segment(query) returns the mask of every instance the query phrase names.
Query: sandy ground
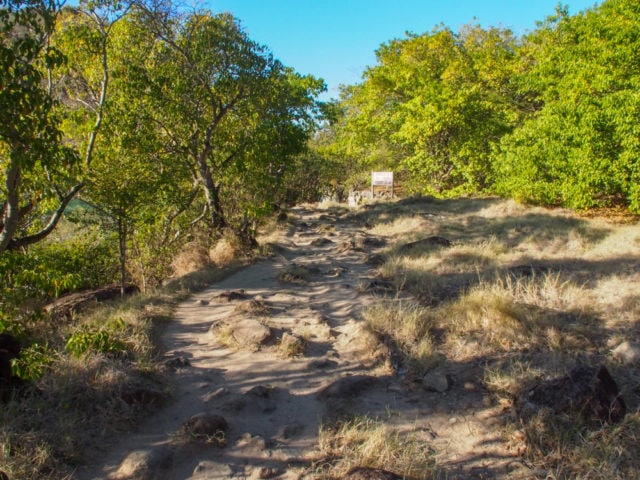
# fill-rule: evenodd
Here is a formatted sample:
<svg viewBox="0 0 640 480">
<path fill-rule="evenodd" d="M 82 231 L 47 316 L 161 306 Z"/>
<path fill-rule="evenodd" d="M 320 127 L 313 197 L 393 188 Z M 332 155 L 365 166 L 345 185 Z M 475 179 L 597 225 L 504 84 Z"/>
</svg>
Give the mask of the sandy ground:
<svg viewBox="0 0 640 480">
<path fill-rule="evenodd" d="M 375 279 L 375 269 L 366 263 L 367 256 L 381 247 L 349 248 L 355 238 L 367 238 L 359 226 L 325 213 L 298 208 L 289 214 L 293 221 L 276 256 L 248 267 L 182 303 L 163 337 L 167 360 L 175 359 L 175 399 L 130 435 L 119 440 L 97 464 L 76 473 L 76 480 L 127 478 L 188 479 L 267 478 L 291 479 L 315 477 L 310 465 L 321 458 L 317 445 L 319 425 L 342 413 L 363 414 L 384 419 L 398 429 L 415 432 L 433 447 L 444 479 L 535 478 L 507 448 L 500 434 L 501 405 L 495 404 L 478 380 L 482 365 L 450 365 L 448 373 L 453 385 L 444 393 L 426 390 L 422 384 L 406 382 L 401 369 L 388 368 L 394 361 L 382 345 L 371 347 L 372 338 L 363 331 L 360 311 L 380 296 L 363 288 Z M 252 317 L 271 328 L 272 338 L 259 348 L 228 348 L 209 330 L 214 323 Z M 187 419 L 202 412 L 223 415 L 229 425 L 224 449 L 215 443 L 182 442 L 176 434 Z M 283 333 L 292 332 L 306 339 L 304 355 L 283 358 L 277 347 Z M 281 282 L 277 275 L 295 264 L 313 270 L 309 281 L 301 284 Z M 356 379 L 343 399 L 320 393 L 339 379 Z M 253 311 L 242 313 L 242 306 L 253 299 L 266 308 L 268 315 L 258 316 Z M 243 293 L 246 299 L 228 301 L 219 295 L 234 291 Z M 357 383 L 364 376 L 373 381 Z"/>
</svg>

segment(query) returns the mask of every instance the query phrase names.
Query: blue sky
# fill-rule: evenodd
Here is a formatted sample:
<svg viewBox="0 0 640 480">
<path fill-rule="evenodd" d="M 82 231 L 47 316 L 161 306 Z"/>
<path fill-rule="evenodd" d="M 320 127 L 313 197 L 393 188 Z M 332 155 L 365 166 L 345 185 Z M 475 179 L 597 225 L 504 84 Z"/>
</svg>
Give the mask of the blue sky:
<svg viewBox="0 0 640 480">
<path fill-rule="evenodd" d="M 394 38 L 403 38 L 406 31 L 421 33 L 429 31 L 437 24 L 442 23 L 455 30 L 464 24 L 475 22 L 485 26 L 509 27 L 519 35 L 535 28 L 536 22 L 554 13 L 558 0 L 205 0 L 205 6 L 215 12 L 228 11 L 238 18 L 252 40 L 268 46 L 276 58 L 303 74 L 311 74 L 324 79 L 329 88 L 323 99 L 338 98 L 338 85 L 359 83 L 365 67 L 375 65 L 375 50 L 383 43 Z M 597 0 L 563 0 L 562 4 L 568 5 L 571 15 L 595 6 Z"/>
</svg>

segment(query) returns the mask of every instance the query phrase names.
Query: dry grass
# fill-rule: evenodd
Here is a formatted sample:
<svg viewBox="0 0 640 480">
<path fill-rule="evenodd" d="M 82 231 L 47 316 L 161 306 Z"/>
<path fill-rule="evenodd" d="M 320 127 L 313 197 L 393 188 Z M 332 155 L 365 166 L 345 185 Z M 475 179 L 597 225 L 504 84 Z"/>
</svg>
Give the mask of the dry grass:
<svg viewBox="0 0 640 480">
<path fill-rule="evenodd" d="M 211 262 L 207 248 L 197 242 L 190 242 L 185 244 L 174 258 L 171 264 L 174 277 L 181 277 L 185 275 L 204 268 L 210 265 Z"/>
<path fill-rule="evenodd" d="M 317 475 L 313 478 L 326 479 L 342 479 L 351 468 L 358 467 L 383 468 L 409 480 L 428 479 L 435 478 L 435 459 L 426 441 L 414 432 L 402 433 L 394 430 L 383 422 L 366 417 L 359 417 L 348 421 L 344 421 L 332 426 L 323 426 L 319 433 L 319 448 L 325 459 L 321 464 L 317 465 Z"/>
<path fill-rule="evenodd" d="M 301 335 L 285 333 L 277 345 L 276 352 L 280 358 L 291 358 L 300 356 L 304 354 L 306 347 L 306 340 Z"/>
<path fill-rule="evenodd" d="M 394 300 L 377 303 L 363 312 L 363 316 L 369 328 L 379 336 L 391 339 L 396 347 L 402 354 L 406 361 L 412 369 L 412 373 L 417 374 L 423 373 L 437 364 L 439 359 L 430 333 L 433 326 L 433 318 L 431 312 L 427 309 L 409 301 Z"/>
<path fill-rule="evenodd" d="M 76 359 L 68 357 L 57 358 L 50 366 L 50 373 L 37 382 L 37 391 L 27 396 L 5 404 L 0 414 L 0 467 L 11 479 L 66 479 L 73 465 L 86 461 L 99 446 L 104 435 L 111 435 L 128 430 L 130 426 L 144 418 L 168 397 L 160 374 L 151 367 L 145 369 L 135 368 L 127 362 L 95 354 Z"/>
<path fill-rule="evenodd" d="M 297 265 L 291 265 L 286 268 L 282 271 L 278 273 L 278 280 L 284 283 L 290 283 L 302 285 L 306 284 L 314 273 L 311 269 L 305 266 Z"/>
<path fill-rule="evenodd" d="M 640 226 L 636 223 L 610 221 L 606 218 L 583 218 L 561 209 L 532 208 L 499 199 L 469 199 L 451 200 L 417 199 L 388 203 L 352 215 L 366 224 L 369 232 L 390 238 L 386 263 L 379 268 L 380 276 L 414 297 L 427 313 L 422 329 L 414 327 L 407 312 L 393 313 L 388 300 L 365 313 L 373 331 L 394 339 L 409 363 L 427 365 L 436 357 L 450 364 L 470 365 L 480 360 L 484 366 L 483 385 L 506 406 L 523 386 L 563 375 L 577 363 L 606 364 L 617 382 L 630 412 L 619 425 L 588 425 L 578 419 L 544 412 L 525 421 L 505 421 L 505 436 L 519 439 L 517 450 L 547 478 L 640 478 L 640 449 L 637 445 L 640 365 L 621 365 L 611 356 L 611 349 L 625 340 L 636 340 L 640 326 Z M 401 246 L 428 236 L 440 236 L 452 241 L 450 248 L 429 248 L 409 254 Z M 424 338 L 427 355 L 420 353 L 419 342 Z"/>
<path fill-rule="evenodd" d="M 33 480 L 56 480 L 71 478 L 75 466 L 86 462 L 102 447 L 106 439 L 126 432 L 157 409 L 170 396 L 168 382 L 158 356 L 159 334 L 165 323 L 170 320 L 177 302 L 234 272 L 244 263 L 234 257 L 232 262 L 228 248 L 212 259 L 226 267 L 213 267 L 209 251 L 195 242 L 185 246 L 173 263 L 176 276 L 161 290 L 101 304 L 66 323 L 41 321 L 41 328 L 37 329 L 40 348 L 31 348 L 32 356 L 29 361 L 42 368 L 45 374 L 13 399 L 3 403 L 0 412 L 0 468 L 10 479 Z M 75 354 L 64 347 L 75 334 L 77 347 Z"/>
</svg>

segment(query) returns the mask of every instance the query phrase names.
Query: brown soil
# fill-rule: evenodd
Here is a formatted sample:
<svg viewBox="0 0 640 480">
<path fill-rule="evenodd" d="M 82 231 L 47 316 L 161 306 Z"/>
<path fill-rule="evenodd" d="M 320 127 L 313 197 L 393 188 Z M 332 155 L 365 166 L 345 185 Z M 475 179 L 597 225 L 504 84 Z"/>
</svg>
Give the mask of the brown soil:
<svg viewBox="0 0 640 480">
<path fill-rule="evenodd" d="M 504 408 L 489 395 L 480 382 L 482 367 L 479 363 L 457 364 L 446 370 L 451 386 L 445 393 L 429 390 L 405 377 L 403 365 L 396 365 L 392 352 L 364 329 L 360 311 L 386 292 L 364 288 L 376 279 L 376 271 L 365 261 L 380 250 L 381 241 L 353 242 L 363 234 L 357 225 L 299 207 L 290 214 L 297 219 L 283 238 L 276 256 L 248 267 L 182 303 L 163 335 L 166 358 L 174 370 L 175 389 L 172 402 L 138 429 L 97 456 L 90 467 L 76 471 L 76 480 L 127 478 L 168 479 L 278 478 L 282 479 L 315 478 L 313 465 L 323 460 L 317 447 L 319 426 L 340 417 L 361 414 L 384 420 L 398 430 L 415 432 L 434 449 L 442 479 L 534 478 L 534 473 L 519 462 L 518 453 L 508 449 L 499 429 Z M 260 346 L 234 346 L 234 337 L 209 332 L 213 324 L 250 317 L 271 328 L 271 336 Z M 179 434 L 190 417 L 203 413 L 221 415 L 229 425 L 221 448 L 219 439 L 189 439 Z M 297 282 L 284 282 L 282 273 L 293 267 L 305 267 L 308 277 Z M 278 344 L 284 333 L 292 334 L 303 342 L 288 352 Z M 136 471 L 131 464 L 133 452 L 151 462 Z M 243 293 L 237 299 L 228 292 Z"/>
</svg>

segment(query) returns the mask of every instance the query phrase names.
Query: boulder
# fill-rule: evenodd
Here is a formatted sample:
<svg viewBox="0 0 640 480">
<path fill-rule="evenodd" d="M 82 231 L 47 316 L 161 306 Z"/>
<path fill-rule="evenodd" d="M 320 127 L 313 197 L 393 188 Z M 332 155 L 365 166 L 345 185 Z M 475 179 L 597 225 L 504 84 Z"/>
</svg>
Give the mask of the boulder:
<svg viewBox="0 0 640 480">
<path fill-rule="evenodd" d="M 21 351 L 21 343 L 13 336 L 6 333 L 0 333 L 0 398 L 4 399 L 10 390 L 14 385 L 18 379 L 12 375 L 11 361 L 19 356 Z"/>
<path fill-rule="evenodd" d="M 545 381 L 523 391 L 517 395 L 515 404 L 517 412 L 521 418 L 525 418 L 543 408 L 548 409 L 556 414 L 573 413 L 579 414 L 586 420 L 594 420 L 614 423 L 619 421 L 626 415 L 626 404 L 619 394 L 618 386 L 604 365 L 595 367 L 584 365 L 578 365 L 565 376 Z"/>
<path fill-rule="evenodd" d="M 262 345 L 265 341 L 271 337 L 271 329 L 254 319 L 244 319 L 236 322 L 232 326 L 232 333 L 233 337 L 241 346 L 252 347 Z"/>
<path fill-rule="evenodd" d="M 425 250 L 429 250 L 435 248 L 447 248 L 452 246 L 452 242 L 444 237 L 436 236 L 431 236 L 426 238 L 408 243 L 402 246 L 398 251 L 399 254 L 404 255 L 409 255 L 418 254 Z"/>
<path fill-rule="evenodd" d="M 241 290 L 226 291 L 214 297 L 216 300 L 223 302 L 230 302 L 236 300 L 245 300 L 250 298 L 245 292 L 242 288 Z"/>
<path fill-rule="evenodd" d="M 115 475 L 115 479 L 120 480 L 161 480 L 167 478 L 167 471 L 170 469 L 173 462 L 173 452 L 166 448 L 156 448 L 154 449 L 146 449 L 133 451 L 127 455 L 120 465 Z"/>
<path fill-rule="evenodd" d="M 222 335 L 231 342 L 224 340 L 224 343 L 232 343 L 236 345 L 240 348 L 255 350 L 265 343 L 272 335 L 271 329 L 257 320 L 250 318 L 233 319 L 213 323 L 209 331 L 214 336 Z"/>
<path fill-rule="evenodd" d="M 376 377 L 364 375 L 354 375 L 341 378 L 333 382 L 319 392 L 317 396 L 321 399 L 334 398 L 346 398 L 358 396 L 360 394 L 364 391 L 374 386 L 379 381 Z"/>
<path fill-rule="evenodd" d="M 227 443 L 225 437 L 229 427 L 225 418 L 219 415 L 208 413 L 200 413 L 192 416 L 183 423 L 179 431 L 180 435 L 188 438 L 193 441 L 214 444 L 218 446 L 223 446 Z"/>
</svg>

